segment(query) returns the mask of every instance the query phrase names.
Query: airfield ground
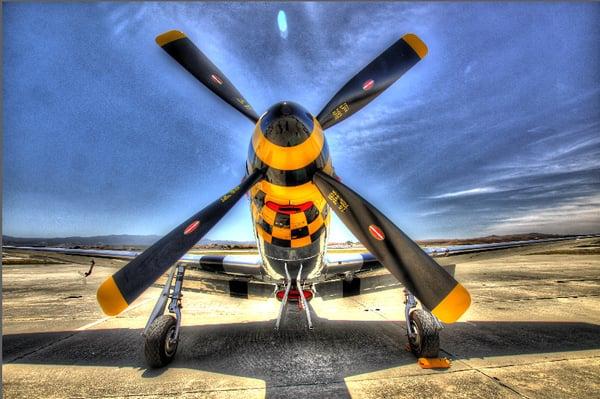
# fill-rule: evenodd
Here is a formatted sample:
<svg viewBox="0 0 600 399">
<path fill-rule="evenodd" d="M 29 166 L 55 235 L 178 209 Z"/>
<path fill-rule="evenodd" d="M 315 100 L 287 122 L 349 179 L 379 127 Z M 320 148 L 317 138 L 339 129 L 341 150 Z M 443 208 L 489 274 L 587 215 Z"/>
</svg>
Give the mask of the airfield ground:
<svg viewBox="0 0 600 399">
<path fill-rule="evenodd" d="M 79 273 L 87 270 L 87 264 L 47 263 L 43 257 L 4 252 L 3 257 L 3 394 L 5 398 L 104 397 L 150 398 L 155 397 L 220 397 L 230 398 L 295 397 L 419 398 L 430 397 L 499 398 L 600 398 L 600 242 L 597 238 L 543 245 L 531 254 L 457 264 L 457 278 L 470 290 L 474 304 L 460 322 L 447 326 L 441 333 L 442 354 L 453 360 L 449 370 L 422 370 L 413 355 L 405 351 L 406 341 L 401 289 L 326 301 L 316 297 L 311 303 L 317 318 L 314 331 L 308 333 L 301 315 L 292 310 L 284 328 L 276 334 L 273 330 L 278 304 L 275 300 L 233 299 L 225 296 L 187 291 L 184 298 L 182 338 L 176 359 L 168 368 L 157 370 L 146 369 L 143 353 L 142 331 L 160 288 L 152 287 L 126 312 L 115 318 L 104 318 L 95 301 L 95 290 L 104 278 L 114 272 L 119 262 L 99 261 L 92 276 L 86 280 Z"/>
</svg>

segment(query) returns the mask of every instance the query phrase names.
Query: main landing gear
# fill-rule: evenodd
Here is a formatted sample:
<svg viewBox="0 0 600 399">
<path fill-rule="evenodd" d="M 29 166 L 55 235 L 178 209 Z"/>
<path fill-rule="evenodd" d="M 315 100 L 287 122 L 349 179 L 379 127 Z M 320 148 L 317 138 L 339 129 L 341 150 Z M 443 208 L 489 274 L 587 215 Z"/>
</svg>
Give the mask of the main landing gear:
<svg viewBox="0 0 600 399">
<path fill-rule="evenodd" d="M 405 313 L 407 324 L 407 334 L 410 350 L 418 358 L 437 358 L 439 354 L 439 332 L 443 327 L 437 318 L 428 311 L 424 309 L 416 309 L 417 302 L 413 294 L 405 289 Z"/>
<path fill-rule="evenodd" d="M 177 264 L 170 272 L 162 292 L 154 308 L 142 334 L 145 338 L 145 344 L 144 351 L 147 364 L 153 368 L 163 367 L 172 361 L 176 353 L 180 334 L 182 298 L 182 288 L 185 271 L 185 266 L 182 264 Z M 170 298 L 169 312 L 176 315 L 164 314 L 167 302 Z M 174 275 L 176 280 L 173 285 Z"/>
</svg>

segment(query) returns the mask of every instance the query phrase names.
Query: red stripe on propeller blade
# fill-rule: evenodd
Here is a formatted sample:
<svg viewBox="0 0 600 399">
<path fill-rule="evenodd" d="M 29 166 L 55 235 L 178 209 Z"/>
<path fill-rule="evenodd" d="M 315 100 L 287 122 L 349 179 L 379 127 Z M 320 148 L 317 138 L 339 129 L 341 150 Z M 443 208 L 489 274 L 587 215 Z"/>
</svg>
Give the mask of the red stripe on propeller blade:
<svg viewBox="0 0 600 399">
<path fill-rule="evenodd" d="M 369 231 L 372 236 L 376 239 L 380 241 L 384 240 L 385 239 L 385 235 L 382 230 L 378 226 L 374 225 L 370 225 L 369 227 Z"/>
<path fill-rule="evenodd" d="M 186 227 L 184 231 L 184 235 L 188 235 L 192 233 L 197 229 L 200 224 L 200 221 L 196 220 Z"/>
</svg>

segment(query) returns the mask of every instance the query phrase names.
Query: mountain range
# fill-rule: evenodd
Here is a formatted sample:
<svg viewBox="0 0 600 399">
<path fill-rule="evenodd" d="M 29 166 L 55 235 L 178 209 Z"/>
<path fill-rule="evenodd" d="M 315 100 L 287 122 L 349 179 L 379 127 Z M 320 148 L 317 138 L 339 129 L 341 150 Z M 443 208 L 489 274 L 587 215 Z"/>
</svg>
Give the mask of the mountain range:
<svg viewBox="0 0 600 399">
<path fill-rule="evenodd" d="M 159 240 L 162 236 L 154 235 L 132 235 L 123 234 L 119 235 L 108 235 L 84 237 L 80 236 L 48 238 L 15 237 L 4 235 L 2 237 L 2 244 L 12 246 L 44 246 L 67 247 L 124 247 L 128 246 L 135 247 L 147 247 Z M 539 233 L 526 233 L 522 234 L 503 235 L 501 236 L 495 235 L 475 238 L 457 239 L 440 239 L 422 240 L 416 241 L 422 245 L 454 245 L 488 243 L 514 241 L 556 238 L 561 237 L 560 235 Z M 256 242 L 250 241 L 236 241 L 203 239 L 196 245 L 203 247 L 228 247 L 235 246 L 254 247 Z M 346 245 L 351 245 L 351 242 L 347 242 Z"/>
</svg>

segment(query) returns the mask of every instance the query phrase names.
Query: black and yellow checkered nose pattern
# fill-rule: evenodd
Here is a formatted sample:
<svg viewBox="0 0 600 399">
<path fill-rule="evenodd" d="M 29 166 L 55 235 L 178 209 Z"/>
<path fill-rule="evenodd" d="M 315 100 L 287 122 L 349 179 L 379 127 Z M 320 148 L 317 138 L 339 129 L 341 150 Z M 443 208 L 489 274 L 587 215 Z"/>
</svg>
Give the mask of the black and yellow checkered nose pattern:
<svg viewBox="0 0 600 399">
<path fill-rule="evenodd" d="M 329 208 L 322 196 L 320 199 L 313 198 L 313 201 L 305 202 L 308 206 L 306 210 L 299 211 L 291 213 L 283 213 L 269 207 L 265 199 L 272 199 L 272 197 L 264 192 L 259 188 L 256 188 L 252 203 L 252 210 L 253 218 L 256 224 L 256 234 L 267 243 L 281 247 L 290 248 L 298 248 L 306 246 L 318 240 L 329 222 Z"/>
<path fill-rule="evenodd" d="M 326 141 L 319 123 L 302 107 L 294 103 L 285 102 L 274 105 L 259 120 L 254 131 L 248 154 L 247 167 L 249 174 L 258 169 L 266 169 L 265 178 L 251 189 L 253 219 L 258 237 L 268 243 L 277 246 L 291 248 L 299 248 L 310 244 L 318 239 L 326 228 L 329 218 L 328 205 L 312 181 L 315 172 L 321 170 L 333 176 L 333 170 Z M 283 212 L 278 210 L 283 206 L 300 206 L 299 209 Z"/>
</svg>

